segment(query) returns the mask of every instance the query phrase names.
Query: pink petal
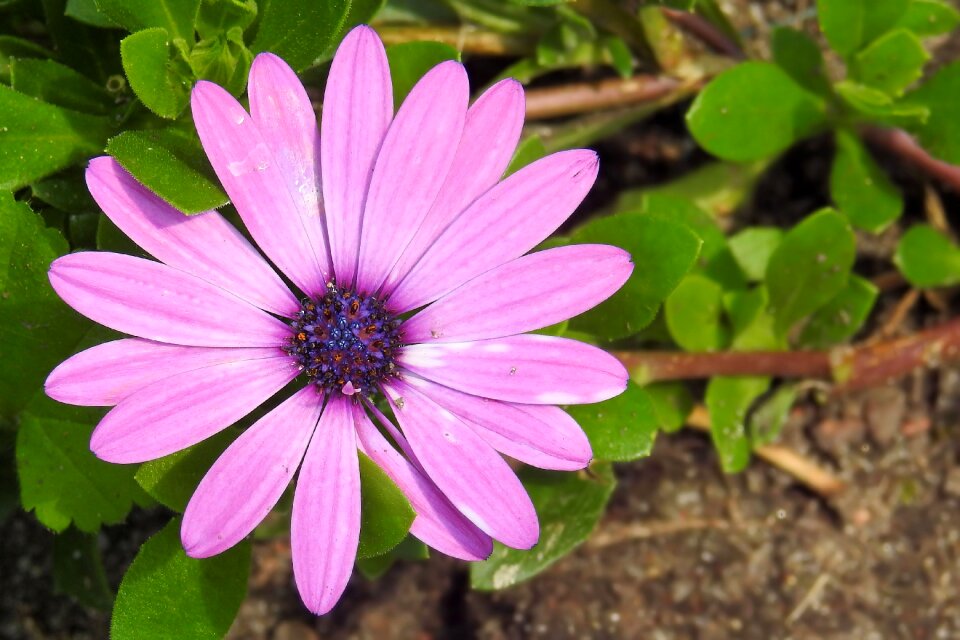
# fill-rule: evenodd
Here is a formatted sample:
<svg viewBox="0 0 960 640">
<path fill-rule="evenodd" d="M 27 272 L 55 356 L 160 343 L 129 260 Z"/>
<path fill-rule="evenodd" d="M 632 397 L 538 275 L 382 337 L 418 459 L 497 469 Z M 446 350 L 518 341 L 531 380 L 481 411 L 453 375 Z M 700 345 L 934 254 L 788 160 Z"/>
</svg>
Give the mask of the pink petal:
<svg viewBox="0 0 960 640">
<path fill-rule="evenodd" d="M 633 270 L 629 254 L 620 248 L 604 245 L 575 245 L 547 250 L 527 255 L 490 270 L 443 297 L 404 323 L 402 330 L 405 342 L 449 342 L 468 341 L 513 335 L 541 328 L 567 319 L 588 310 L 611 295 L 622 286 Z"/>
<path fill-rule="evenodd" d="M 391 295 L 390 308 L 397 312 L 407 311 L 430 302 L 476 276 L 522 255 L 546 238 L 576 209 L 595 181 L 598 169 L 597 154 L 588 150 L 573 150 L 552 154 L 522 169 L 488 191 L 470 205 L 437 239 L 403 281 L 399 283 Z"/>
<path fill-rule="evenodd" d="M 362 451 L 372 459 L 398 486 L 410 502 L 417 515 L 411 526 L 411 533 L 426 544 L 450 556 L 469 561 L 486 559 L 492 551 L 492 540 L 462 515 L 418 466 L 409 461 L 388 443 L 362 410 L 358 406 L 356 420 L 358 440 Z"/>
<path fill-rule="evenodd" d="M 112 406 L 138 390 L 155 382 L 185 372 L 217 364 L 277 357 L 281 352 L 275 348 L 222 348 L 186 347 L 133 338 L 112 341 L 92 347 L 74 355 L 55 368 L 45 381 L 45 390 L 48 396 L 63 403 L 87 406 Z"/>
<path fill-rule="evenodd" d="M 603 350 L 574 340 L 538 335 L 521 335 L 474 342 L 412 345 L 403 348 L 399 361 L 403 367 L 434 382 L 473 395 L 511 402 L 530 404 L 578 404 L 598 402 L 617 396 L 625 390 L 628 377 L 626 370 L 618 360 Z"/>
<path fill-rule="evenodd" d="M 321 248 L 312 247 L 297 200 L 291 190 L 290 177 L 284 174 L 285 165 L 278 161 L 257 125 L 236 99 L 219 86 L 210 82 L 200 81 L 195 85 L 191 97 L 191 105 L 194 121 L 204 149 L 217 175 L 248 230 L 267 257 L 305 293 L 312 294 L 324 289 L 327 275 L 322 271 Z"/>
<path fill-rule="evenodd" d="M 210 557 L 230 548 L 251 532 L 264 519 L 280 498 L 300 463 L 321 413 L 323 398 L 314 387 L 306 387 L 267 414 L 239 436 L 223 453 L 209 470 L 195 491 L 184 513 L 181 529 L 181 539 L 186 553 L 193 558 Z"/>
<path fill-rule="evenodd" d="M 100 157 L 92 159 L 86 171 L 86 183 L 93 197 L 111 220 L 129 237 L 148 252 L 166 264 L 214 284 L 261 308 L 282 315 L 290 315 L 298 309 L 298 302 L 283 282 L 236 228 L 214 210 L 193 216 L 182 214 L 140 184 L 111 157 Z"/>
<path fill-rule="evenodd" d="M 358 546 L 360 526 L 360 476 L 353 413 L 350 399 L 334 394 L 325 409 L 310 444 L 300 472 L 294 496 L 291 529 L 291 538 L 294 575 L 301 597 L 308 608 L 319 616 L 328 612 L 338 601 L 351 575 Z"/>
<path fill-rule="evenodd" d="M 411 239 L 433 203 L 449 170 L 462 133 L 469 97 L 469 86 L 465 70 L 459 62 L 449 61 L 435 66 L 416 84 L 400 108 L 387 133 L 377 158 L 371 179 L 363 216 L 357 279 L 357 287 L 366 292 L 376 292 L 401 253 Z"/>
<path fill-rule="evenodd" d="M 392 380 L 385 389 L 401 427 L 415 454 L 429 476 L 457 508 L 462 513 L 483 531 L 509 547 L 528 550 L 538 542 L 539 527 L 535 510 L 523 486 L 509 466 L 487 443 L 454 415 L 400 380 Z"/>
<path fill-rule="evenodd" d="M 268 399 L 299 373 L 288 356 L 274 358 L 229 362 L 199 369 L 158 381 L 125 398 L 103 418 L 92 434 L 90 448 L 102 460 L 117 463 L 134 463 L 159 458 L 202 441 L 234 423 Z"/>
<path fill-rule="evenodd" d="M 499 82 L 482 94 L 468 110 L 462 136 L 445 181 L 430 210 L 389 275 L 382 289 L 383 293 L 389 295 L 396 284 L 403 279 L 432 243 L 466 207 L 498 181 L 509 164 L 520 136 L 524 117 L 524 99 L 522 85 L 513 79 L 507 79 Z"/>
<path fill-rule="evenodd" d="M 289 339 L 291 329 L 279 320 L 205 281 L 166 265 L 135 257 L 105 252 L 82 252 L 60 257 L 52 263 L 48 274 L 51 284 L 61 298 L 76 310 L 94 321 L 119 331 L 148 339 L 185 345 L 220 347 L 254 347 L 279 346 Z"/>
<path fill-rule="evenodd" d="M 322 196 L 320 162 L 320 137 L 317 118 L 310 100 L 295 72 L 281 58 L 269 53 L 261 53 L 253 60 L 248 88 L 251 115 L 279 167 L 279 171 L 299 211 L 304 233 L 325 276 L 332 276 L 326 232 Z"/>
<path fill-rule="evenodd" d="M 586 436 L 574 419 L 558 407 L 546 405 L 524 405 L 502 402 L 466 394 L 410 376 L 407 381 L 436 403 L 457 415 L 494 448 L 508 456 L 535 467 L 556 470 L 575 470 L 585 468 L 592 459 L 592 449 Z"/>
<path fill-rule="evenodd" d="M 321 124 L 322 139 L 321 152 L 322 182 L 333 267 L 338 283 L 348 287 L 353 284 L 356 272 L 364 207 L 371 175 L 377 155 L 393 115 L 392 85 L 386 53 L 377 34 L 368 26 L 355 27 L 344 39 L 333 60 L 325 91 Z"/>
</svg>

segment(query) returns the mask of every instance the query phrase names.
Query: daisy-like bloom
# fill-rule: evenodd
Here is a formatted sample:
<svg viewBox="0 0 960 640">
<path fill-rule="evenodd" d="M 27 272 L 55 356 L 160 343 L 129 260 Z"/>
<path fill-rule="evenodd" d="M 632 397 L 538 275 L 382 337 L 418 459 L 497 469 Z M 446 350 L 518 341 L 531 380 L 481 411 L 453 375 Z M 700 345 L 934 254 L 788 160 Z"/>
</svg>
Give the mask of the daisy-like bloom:
<svg viewBox="0 0 960 640">
<path fill-rule="evenodd" d="M 291 539 L 295 579 L 305 604 L 317 614 L 331 610 L 348 582 L 356 555 L 361 518 L 358 449 L 375 461 L 403 491 L 417 513 L 410 532 L 429 546 L 457 558 L 474 561 L 489 556 L 493 539 L 524 550 L 536 544 L 540 530 L 531 501 L 501 453 L 539 468 L 582 469 L 592 459 L 589 443 L 577 424 L 555 404 L 599 402 L 623 392 L 628 374 L 614 358 L 598 348 L 564 338 L 521 334 L 559 322 L 589 309 L 615 292 L 633 271 L 629 256 L 618 248 L 600 245 L 567 246 L 524 255 L 550 235 L 577 207 L 594 182 L 598 164 L 594 152 L 579 149 L 553 154 L 500 181 L 519 138 L 524 109 L 522 88 L 512 79 L 495 84 L 470 106 L 467 76 L 461 64 L 445 61 L 424 75 L 394 116 L 391 83 L 384 47 L 372 29 L 360 26 L 346 36 L 331 65 L 319 128 L 308 96 L 292 69 L 271 53 L 257 56 L 249 74 L 249 112 L 221 87 L 202 81 L 192 90 L 192 113 L 205 153 L 263 256 L 215 210 L 187 218 L 142 186 L 108 156 L 92 160 L 86 182 L 97 203 L 121 230 L 159 261 L 105 252 L 77 252 L 54 261 L 48 274 L 55 290 L 74 310 L 131 337 L 95 346 L 64 361 L 46 380 L 47 395 L 67 404 L 113 406 L 91 436 L 92 451 L 107 462 L 139 464 L 192 446 L 238 421 L 297 379 L 301 386 L 240 435 L 207 472 L 185 511 L 180 535 L 187 554 L 200 558 L 220 553 L 243 539 L 270 512 L 299 468 L 292 510 Z M 398 427 L 372 401 L 385 395 Z"/>
</svg>

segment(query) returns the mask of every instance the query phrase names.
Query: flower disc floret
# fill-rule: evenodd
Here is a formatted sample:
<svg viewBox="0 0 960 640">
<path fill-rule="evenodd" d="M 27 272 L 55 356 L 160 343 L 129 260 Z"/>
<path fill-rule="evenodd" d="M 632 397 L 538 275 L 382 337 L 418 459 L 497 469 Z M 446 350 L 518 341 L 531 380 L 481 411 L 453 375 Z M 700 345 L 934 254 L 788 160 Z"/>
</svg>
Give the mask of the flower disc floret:
<svg viewBox="0 0 960 640">
<path fill-rule="evenodd" d="M 382 301 L 375 297 L 348 290 L 342 290 L 331 282 L 322 296 L 304 299 L 290 324 L 292 336 L 284 350 L 295 359 L 299 368 L 321 392 L 341 391 L 345 394 L 363 393 L 368 395 L 385 381 L 396 374 L 395 358 L 401 345 L 399 329 L 400 321 L 386 310 Z"/>
</svg>

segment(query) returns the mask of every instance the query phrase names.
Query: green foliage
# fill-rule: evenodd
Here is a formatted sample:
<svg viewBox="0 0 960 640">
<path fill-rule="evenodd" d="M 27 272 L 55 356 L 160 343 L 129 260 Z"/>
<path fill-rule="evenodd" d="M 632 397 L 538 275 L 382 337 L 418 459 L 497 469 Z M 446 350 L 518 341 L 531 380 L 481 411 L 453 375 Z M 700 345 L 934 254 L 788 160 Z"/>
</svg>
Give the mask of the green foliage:
<svg viewBox="0 0 960 640">
<path fill-rule="evenodd" d="M 443 61 L 460 59 L 459 52 L 451 46 L 436 42 L 408 42 L 387 47 L 387 54 L 393 86 L 394 105 L 396 110 L 419 79 L 430 69 Z"/>
<path fill-rule="evenodd" d="M 960 163 L 960 62 L 955 62 L 943 67 L 924 84 L 916 90 L 906 96 L 905 101 L 909 107 L 929 109 L 929 117 L 912 127 L 923 147 L 939 158 L 954 164 Z"/>
<path fill-rule="evenodd" d="M 184 63 L 177 65 L 173 58 L 175 50 L 166 29 L 157 27 L 139 31 L 123 39 L 121 43 L 121 53 L 125 72 L 131 87 L 145 106 L 162 118 L 176 119 L 187 106 L 192 83 Z"/>
<path fill-rule="evenodd" d="M 797 399 L 798 392 L 796 385 L 784 384 L 760 402 L 748 416 L 748 432 L 754 447 L 771 443 L 777 439 L 788 419 L 790 410 Z"/>
<path fill-rule="evenodd" d="M 798 340 L 800 345 L 809 348 L 826 348 L 843 342 L 849 339 L 859 331 L 872 309 L 878 294 L 878 288 L 868 280 L 852 273 L 845 288 L 822 307 L 811 315 Z"/>
<path fill-rule="evenodd" d="M 141 464 L 134 477 L 136 481 L 149 496 L 174 511 L 182 513 L 185 509 L 196 488 L 211 466 L 237 435 L 235 431 L 228 429 L 184 450 Z"/>
<path fill-rule="evenodd" d="M 915 287 L 924 288 L 950 286 L 960 283 L 960 248 L 949 238 L 941 232 L 928 225 L 915 225 L 903 236 L 898 245 L 894 261 L 905 278 Z"/>
<path fill-rule="evenodd" d="M 416 515 L 405 496 L 380 467 L 361 452 L 360 458 L 361 496 L 362 504 L 360 537 L 358 551 L 358 558 L 381 556 L 389 552 L 404 540 Z"/>
<path fill-rule="evenodd" d="M 617 397 L 598 404 L 569 406 L 567 410 L 583 429 L 589 438 L 593 452 L 594 461 L 626 462 L 648 456 L 652 448 L 660 420 L 646 390 L 630 382 L 625 392 Z"/>
<path fill-rule="evenodd" d="M 960 22 L 960 12 L 944 0 L 911 0 L 910 4 L 898 21 L 896 26 L 907 28 L 922 37 L 939 35 L 953 30 Z"/>
<path fill-rule="evenodd" d="M 698 274 L 689 274 L 668 297 L 664 306 L 664 314 L 670 335 L 679 346 L 688 351 L 715 351 L 724 347 L 729 339 L 729 332 L 722 320 L 722 306 L 723 288 L 713 280 Z"/>
<path fill-rule="evenodd" d="M 25 58 L 11 61 L 10 69 L 11 87 L 15 90 L 53 105 L 97 115 L 104 115 L 110 112 L 113 101 L 106 89 L 71 68 L 51 60 Z"/>
<path fill-rule="evenodd" d="M 109 609 L 113 602 L 113 592 L 107 580 L 96 535 L 81 532 L 72 526 L 54 537 L 53 550 L 53 575 L 55 587 L 58 591 L 69 595 L 84 605 L 103 610 Z"/>
<path fill-rule="evenodd" d="M 772 255 L 781 242 L 784 234 L 782 230 L 776 227 L 753 226 L 747 228 L 732 236 L 729 240 L 730 249 L 736 261 L 748 279 L 754 281 L 762 281 L 766 274 L 767 266 Z"/>
<path fill-rule="evenodd" d="M 884 230 L 901 215 L 903 208 L 903 199 L 898 189 L 876 164 L 865 147 L 854 133 L 840 128 L 836 136 L 837 151 L 832 166 L 830 178 L 831 195 L 838 208 L 848 216 L 852 224 L 862 229 L 876 233 Z"/>
<path fill-rule="evenodd" d="M 730 473 L 742 471 L 749 461 L 752 448 L 746 426 L 747 411 L 756 399 L 769 388 L 769 379 L 764 377 L 724 377 L 718 376 L 710 379 L 706 389 L 705 403 L 710 416 L 710 433 L 724 471 Z"/>
<path fill-rule="evenodd" d="M 269 51 L 281 57 L 296 70 L 302 70 L 308 67 L 330 47 L 345 24 L 350 4 L 349 0 L 329 0 L 325 2 L 316 2 L 312 0 L 259 0 L 260 20 L 250 49 L 255 53 Z"/>
<path fill-rule="evenodd" d="M 110 634 L 114 640 L 138 640 L 144 638 L 171 638 L 220 639 L 226 634 L 246 593 L 251 551 L 250 542 L 244 541 L 222 554 L 206 559 L 187 558 L 180 542 L 179 530 L 180 520 L 175 518 L 143 545 L 121 581 L 113 611 Z"/>
<path fill-rule="evenodd" d="M 94 427 L 104 412 L 100 409 L 62 405 L 39 394 L 21 415 L 21 423 L 17 438 L 16 455 L 23 508 L 33 511 L 42 523 L 55 531 L 63 531 L 72 523 L 81 531 L 96 532 L 102 524 L 113 524 L 123 521 L 134 501 L 141 501 L 145 498 L 134 480 L 132 467 L 107 463 L 97 459 L 89 449 L 89 439 Z"/>
<path fill-rule="evenodd" d="M 193 41 L 194 23 L 201 0 L 94 0 L 98 12 L 114 24 L 118 25 L 131 32 L 136 32 L 144 29 L 157 28 L 163 29 L 173 37 Z"/>
<path fill-rule="evenodd" d="M 851 75 L 864 84 L 878 89 L 893 96 L 900 96 L 906 88 L 920 77 L 922 69 L 929 56 L 917 36 L 907 29 L 898 29 L 885 34 L 857 53 L 852 60 Z"/>
<path fill-rule="evenodd" d="M 540 540 L 534 550 L 528 552 L 511 549 L 497 543 L 490 559 L 470 564 L 471 586 L 480 590 L 503 589 L 528 579 L 550 566 L 585 540 L 594 529 L 616 484 L 610 465 L 594 465 L 584 472 L 576 473 L 543 471 L 528 468 L 523 470 L 520 476 L 537 510 L 541 529 Z"/>
<path fill-rule="evenodd" d="M 670 433 L 678 431 L 684 425 L 694 406 L 694 401 L 692 395 L 686 385 L 681 382 L 661 382 L 647 385 L 644 389 L 653 405 L 659 425 L 664 432 Z"/>
<path fill-rule="evenodd" d="M 820 27 L 833 49 L 843 56 L 849 56 L 897 24 L 907 10 L 910 0 L 819 0 L 817 4 Z"/>
<path fill-rule="evenodd" d="M 204 154 L 195 132 L 174 127 L 140 131 L 128 130 L 109 140 L 106 150 L 143 185 L 186 214 L 194 214 L 224 206 L 229 201 Z"/>
</svg>

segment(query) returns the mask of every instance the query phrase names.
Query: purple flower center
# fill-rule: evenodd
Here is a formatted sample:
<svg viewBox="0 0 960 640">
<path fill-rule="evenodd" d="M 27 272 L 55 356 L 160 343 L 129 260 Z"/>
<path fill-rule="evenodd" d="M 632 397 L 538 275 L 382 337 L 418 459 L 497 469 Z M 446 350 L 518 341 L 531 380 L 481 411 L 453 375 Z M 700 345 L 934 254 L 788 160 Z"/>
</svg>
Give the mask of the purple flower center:
<svg viewBox="0 0 960 640">
<path fill-rule="evenodd" d="M 290 323 L 292 335 L 289 345 L 283 348 L 296 360 L 300 368 L 320 392 L 341 391 L 349 396 L 358 393 L 369 394 L 377 389 L 380 383 L 396 374 L 395 358 L 401 345 L 399 330 L 400 320 L 385 310 L 382 300 L 348 290 L 340 290 L 334 283 L 329 283 L 323 296 L 304 299 L 299 310 Z"/>
</svg>

